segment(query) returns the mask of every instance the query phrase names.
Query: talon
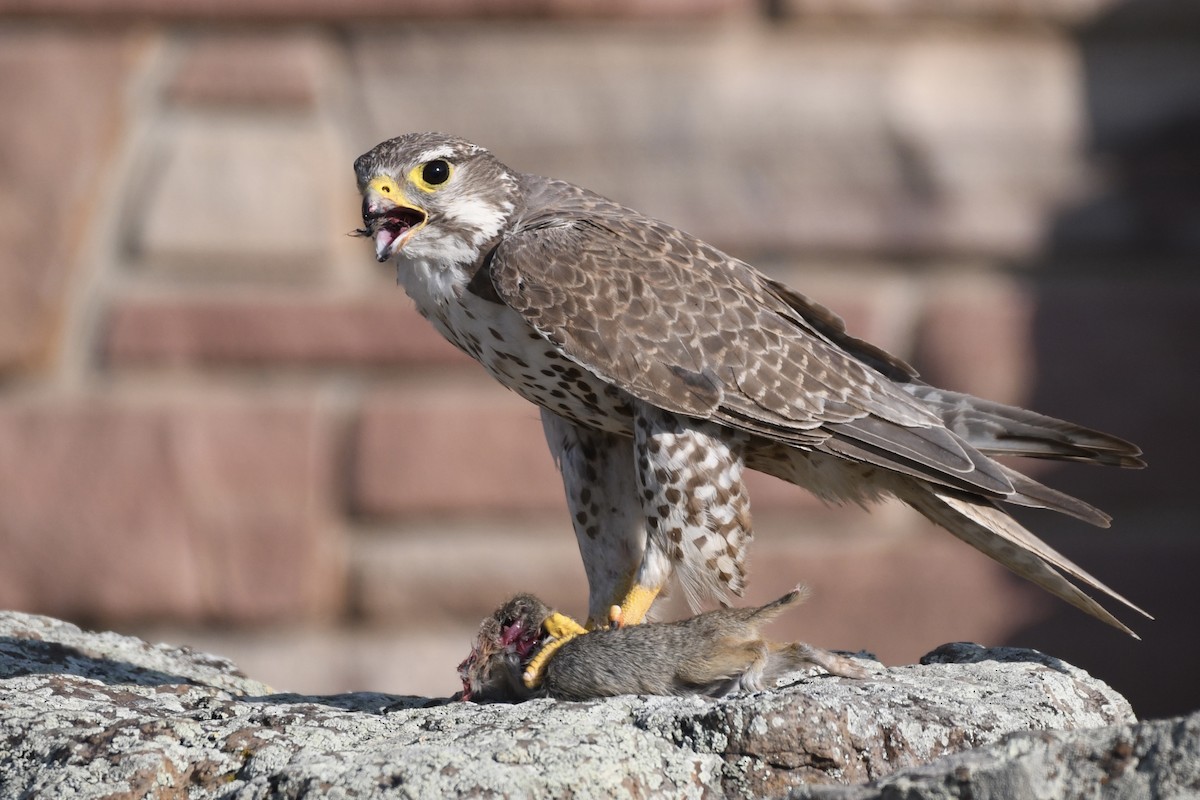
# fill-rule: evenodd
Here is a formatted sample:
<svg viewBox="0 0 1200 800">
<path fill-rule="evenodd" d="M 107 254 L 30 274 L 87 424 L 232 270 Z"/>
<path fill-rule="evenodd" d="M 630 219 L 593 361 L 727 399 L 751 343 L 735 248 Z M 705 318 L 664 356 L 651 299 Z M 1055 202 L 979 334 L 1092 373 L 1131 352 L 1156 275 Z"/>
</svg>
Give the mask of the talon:
<svg viewBox="0 0 1200 800">
<path fill-rule="evenodd" d="M 587 634 L 587 630 L 572 618 L 559 612 L 552 612 L 542 623 L 542 629 L 551 639 L 535 654 L 528 664 L 522 676 L 523 682 L 527 688 L 534 689 L 542 683 L 546 666 L 557 649 L 575 636 Z"/>
<path fill-rule="evenodd" d="M 522 676 L 523 684 L 529 689 L 535 689 L 542 683 L 546 666 L 555 652 L 564 644 L 580 634 L 574 633 L 565 633 L 562 638 L 558 638 L 545 644 L 529 662 Z"/>
<path fill-rule="evenodd" d="M 612 627 L 623 627 L 623 614 L 621 606 L 617 605 L 612 605 L 609 610 L 609 622 Z"/>
<path fill-rule="evenodd" d="M 558 612 L 553 612 L 543 623 L 543 627 L 547 634 L 557 639 L 561 639 L 586 633 L 586 629 L 573 619 Z"/>
</svg>

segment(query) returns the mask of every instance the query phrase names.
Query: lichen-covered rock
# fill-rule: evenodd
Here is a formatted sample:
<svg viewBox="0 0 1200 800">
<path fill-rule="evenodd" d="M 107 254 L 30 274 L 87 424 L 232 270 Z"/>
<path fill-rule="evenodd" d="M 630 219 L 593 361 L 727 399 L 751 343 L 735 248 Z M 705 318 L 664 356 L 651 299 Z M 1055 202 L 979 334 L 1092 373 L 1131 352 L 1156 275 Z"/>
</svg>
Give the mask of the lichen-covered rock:
<svg viewBox="0 0 1200 800">
<path fill-rule="evenodd" d="M 907 800 L 956 800 L 996 798 L 1034 798 L 1043 799 L 1087 797 L 1097 800 L 1176 800 L 1200 797 L 1200 711 L 1180 718 L 1068 731 L 1039 731 L 1008 734 L 995 744 L 942 757 L 929 764 L 900 771 L 864 786 L 810 786 L 793 789 L 788 800 L 882 800 L 901 797 Z"/>
<path fill-rule="evenodd" d="M 1127 701 L 1080 670 L 1033 651 L 951 645 L 940 648 L 917 665 L 887 668 L 870 661 L 873 677 L 860 681 L 798 673 L 778 689 L 717 700 L 629 696 L 583 703 L 540 700 L 511 707 L 364 693 L 317 698 L 274 693 L 222 659 L 109 634 L 90 634 L 53 619 L 0 612 L 0 796 L 258 798 L 345 797 L 436 797 L 470 793 L 538 797 L 746 796 L 782 795 L 804 783 L 859 784 L 965 749 L 993 743 L 1012 731 L 1088 728 L 1134 721 Z"/>
</svg>

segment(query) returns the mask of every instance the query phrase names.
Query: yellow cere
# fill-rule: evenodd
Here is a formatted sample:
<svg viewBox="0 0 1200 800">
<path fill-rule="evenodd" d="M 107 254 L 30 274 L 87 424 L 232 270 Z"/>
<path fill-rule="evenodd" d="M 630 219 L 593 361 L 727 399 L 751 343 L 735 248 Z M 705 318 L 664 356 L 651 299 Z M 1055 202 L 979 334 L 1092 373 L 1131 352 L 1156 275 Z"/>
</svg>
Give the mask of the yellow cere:
<svg viewBox="0 0 1200 800">
<path fill-rule="evenodd" d="M 389 198 L 396 202 L 400 202 L 401 194 L 399 187 L 392 178 L 385 176 L 380 176 L 372 179 L 368 185 L 368 190 Z"/>
</svg>

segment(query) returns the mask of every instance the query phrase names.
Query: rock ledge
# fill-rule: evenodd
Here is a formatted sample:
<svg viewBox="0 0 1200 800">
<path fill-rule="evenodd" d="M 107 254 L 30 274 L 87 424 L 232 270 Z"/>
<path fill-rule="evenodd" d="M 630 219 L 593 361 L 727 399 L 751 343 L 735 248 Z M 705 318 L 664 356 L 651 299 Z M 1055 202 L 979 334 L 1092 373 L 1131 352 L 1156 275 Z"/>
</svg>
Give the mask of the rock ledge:
<svg viewBox="0 0 1200 800">
<path fill-rule="evenodd" d="M 53 619 L 3 611 L 0 618 L 0 732 L 6 748 L 0 763 L 0 796 L 252 798 L 452 796 L 462 794 L 520 795 L 524 797 L 773 796 L 863 798 L 881 796 L 873 781 L 946 788 L 929 762 L 951 753 L 956 774 L 1004 771 L 994 756 L 1006 748 L 1027 761 L 1052 743 L 1076 742 L 1077 733 L 1018 733 L 1104 728 L 1130 743 L 1135 719 L 1126 700 L 1083 671 L 1034 651 L 945 644 L 914 665 L 888 668 L 872 663 L 872 679 L 861 681 L 799 673 L 775 690 L 716 700 L 629 696 L 580 704 L 541 700 L 515 706 L 488 706 L 368 693 L 316 697 L 273 692 L 221 658 L 107 633 L 92 634 Z M 1103 731 L 1087 731 L 1088 742 L 1109 741 Z M 964 751 L 997 743 L 998 749 Z"/>
</svg>

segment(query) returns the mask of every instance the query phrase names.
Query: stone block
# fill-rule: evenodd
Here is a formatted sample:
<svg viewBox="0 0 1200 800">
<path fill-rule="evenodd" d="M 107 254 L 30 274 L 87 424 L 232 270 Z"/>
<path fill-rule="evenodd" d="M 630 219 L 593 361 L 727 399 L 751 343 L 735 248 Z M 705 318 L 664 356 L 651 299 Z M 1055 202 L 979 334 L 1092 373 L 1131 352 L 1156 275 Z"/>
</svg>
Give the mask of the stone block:
<svg viewBox="0 0 1200 800">
<path fill-rule="evenodd" d="M 928 277 L 923 315 L 917 329 L 914 365 L 928 383 L 948 389 L 965 392 L 1003 403 L 1027 405 L 1032 396 L 1037 354 L 1033 328 L 1033 318 L 1036 300 L 1027 284 L 1009 276 L 975 271 L 961 271 L 956 274 L 935 274 Z"/>
<path fill-rule="evenodd" d="M 913 30 L 885 36 L 845 30 L 750 26 L 692 27 L 649 33 L 633 28 L 556 28 L 534 25 L 500 31 L 481 25 L 447 32 L 433 26 L 355 33 L 350 47 L 372 117 L 371 136 L 362 147 L 409 130 L 444 130 L 475 140 L 514 168 L 572 180 L 748 257 L 757 253 L 793 249 L 846 253 L 957 251 L 1026 254 L 1040 242 L 1045 213 L 1075 183 L 1081 126 L 1077 62 L 1068 41 L 1030 31 L 943 33 Z M 396 81 L 413 62 L 425 64 L 430 81 Z M 482 74 L 504 74 L 503 81 L 480 81 Z"/>
<path fill-rule="evenodd" d="M 468 623 L 447 622 L 430 629 L 413 627 L 414 618 L 411 612 L 407 618 L 350 627 L 279 625 L 246 629 L 218 629 L 159 625 L 137 629 L 136 634 L 152 642 L 176 641 L 195 649 L 220 654 L 235 661 L 246 674 L 253 675 L 277 691 L 319 694 L 336 694 L 348 691 L 373 691 L 399 695 L 408 694 L 442 698 L 462 689 L 455 668 L 468 651 L 479 625 L 477 618 Z"/>
<path fill-rule="evenodd" d="M 9 110 L 7 122 L 0 126 L 0 371 L 46 366 L 58 341 L 68 284 L 101 205 L 101 182 L 123 115 L 122 94 L 133 60 L 129 36 L 113 31 L 103 33 L 9 26 L 0 32 L 0 105 Z"/>
<path fill-rule="evenodd" d="M 1149 255 L 1170 257 L 1175 263 L 1192 264 L 1200 252 L 1200 103 L 1200 90 L 1194 77 L 1200 69 L 1200 26 L 1195 18 L 1162 25 L 1137 20 L 1139 9 L 1190 8 L 1190 4 L 1132 3 L 1095 31 L 1083 32 L 1081 45 L 1091 161 L 1095 164 L 1088 187 L 1056 214 L 1050 238 L 1054 251 L 1092 262 L 1118 258 L 1141 263 Z"/>
<path fill-rule="evenodd" d="M 175 364 L 352 367 L 384 367 L 426 365 L 462 365 L 481 370 L 468 357 L 449 344 L 418 314 L 401 289 L 390 287 L 385 291 L 369 297 L 338 298 L 327 295 L 274 293 L 262 294 L 182 295 L 123 298 L 112 308 L 106 325 L 104 350 L 109 363 L 116 367 Z"/>
<path fill-rule="evenodd" d="M 196 106 L 236 106 L 262 109 L 266 107 L 306 109 L 315 105 L 321 75 L 328 68 L 323 59 L 320 40 L 313 35 L 304 33 L 270 34 L 239 33 L 202 36 L 189 42 L 181 62 L 167 87 L 167 95 L 173 102 Z"/>
<path fill-rule="evenodd" d="M 404 525 L 386 536 L 380 531 L 354 537 L 351 555 L 354 595 L 350 602 L 359 618 L 375 625 L 387 625 L 429 632 L 450 624 L 472 629 L 507 597 L 522 591 L 535 591 L 557 604 L 564 612 L 586 619 L 588 596 L 586 579 L 568 515 L 487 517 L 458 523 L 444 517 Z"/>
<path fill-rule="evenodd" d="M 350 215 L 338 216 L 327 200 L 334 194 L 326 165 L 335 161 L 336 151 L 312 120 L 270 116 L 214 117 L 187 118 L 165 128 L 143 156 L 129 200 L 130 229 L 127 235 L 132 260 L 141 268 L 161 270 L 202 282 L 272 280 L 307 283 L 326 268 L 326 238 L 345 233 L 344 222 Z"/>
<path fill-rule="evenodd" d="M 341 24 L 360 20 L 374 23 L 390 19 L 407 22 L 413 19 L 514 17 L 521 20 L 536 15 L 573 18 L 689 18 L 756 10 L 753 0 L 558 0 L 357 0 L 178 0 L 166 4 L 157 0 L 4 0 L 0 5 L 1 12 L 39 15 L 170 21 L 223 21 L 276 22 L 323 21 Z"/>
<path fill-rule="evenodd" d="M 368 397 L 355 431 L 351 501 L 354 512 L 369 517 L 392 517 L 419 514 L 526 513 L 549 510 L 560 511 L 567 519 L 561 479 L 545 445 L 539 413 L 535 407 L 481 375 L 470 381 L 425 385 L 409 391 L 380 391 Z"/>
<path fill-rule="evenodd" d="M 351 502 L 355 511 L 369 518 L 410 516 L 416 514 L 521 514 L 553 510 L 568 518 L 561 479 L 545 444 L 538 408 L 480 376 L 404 392 L 381 391 L 367 400 L 356 430 Z M 808 491 L 762 473 L 748 472 L 747 481 L 755 512 L 803 513 L 823 505 Z"/>
<path fill-rule="evenodd" d="M 95 622 L 147 619 L 264 621 L 328 616 L 339 608 L 342 573 L 339 545 L 330 517 L 331 434 L 311 404 L 266 400 L 170 400 L 118 401 L 115 397 L 0 406 L 0 539 L 0 603 L 2 607 L 44 611 Z"/>
<path fill-rule="evenodd" d="M 854 19 L 860 23 L 869 22 L 891 24 L 930 20 L 955 20 L 968 23 L 986 24 L 998 22 L 1055 23 L 1082 24 L 1110 7 L 1121 5 L 1119 0 L 904 0 L 898 2 L 894 0 L 779 0 L 780 13 L 786 16 L 819 18 L 840 17 Z"/>
<path fill-rule="evenodd" d="M 1048 220 L 1059 207 L 1078 193 L 1086 174 L 1082 152 L 1087 136 L 1082 104 L 1083 82 L 1075 45 L 1064 37 L 1044 32 L 1004 36 L 976 29 L 924 31 L 908 37 L 895 53 L 888 83 L 887 116 L 904 172 L 924 206 L 909 221 L 918 236 L 928 236 L 942 248 L 955 253 L 979 253 L 1012 257 L 1037 253 L 1046 238 Z"/>
</svg>

